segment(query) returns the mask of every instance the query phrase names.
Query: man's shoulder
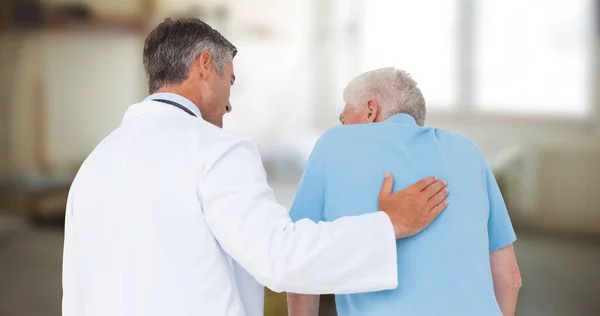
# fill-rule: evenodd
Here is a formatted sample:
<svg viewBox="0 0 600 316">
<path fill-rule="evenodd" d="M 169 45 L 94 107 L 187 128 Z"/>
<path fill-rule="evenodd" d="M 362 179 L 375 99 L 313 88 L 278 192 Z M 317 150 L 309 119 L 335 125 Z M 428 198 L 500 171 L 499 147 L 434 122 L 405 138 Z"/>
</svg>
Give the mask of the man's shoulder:
<svg viewBox="0 0 600 316">
<path fill-rule="evenodd" d="M 354 144 L 357 142 L 359 142 L 374 130 L 372 124 L 356 124 L 354 125 L 346 125 L 333 127 L 328 130 L 318 139 L 317 144 L 324 145 L 323 147 L 332 148 L 334 149 L 342 147 L 347 144 Z"/>
<path fill-rule="evenodd" d="M 453 139 L 458 141 L 473 142 L 469 137 L 462 133 L 457 131 L 442 128 L 436 127 L 422 127 L 424 128 L 433 130 L 438 137 L 439 138 Z"/>
<path fill-rule="evenodd" d="M 329 129 L 322 134 L 317 140 L 312 150 L 309 160 L 309 165 L 315 166 L 316 165 L 321 165 L 329 161 L 336 156 L 343 155 L 349 149 L 351 144 L 356 144 L 355 132 L 356 128 L 353 126 L 338 126 Z"/>
<path fill-rule="evenodd" d="M 479 147 L 475 141 L 469 137 L 462 133 L 455 131 L 440 128 L 436 128 L 432 127 L 431 129 L 434 131 L 436 136 L 439 141 L 450 143 L 458 149 L 471 150 L 479 151 Z"/>
</svg>

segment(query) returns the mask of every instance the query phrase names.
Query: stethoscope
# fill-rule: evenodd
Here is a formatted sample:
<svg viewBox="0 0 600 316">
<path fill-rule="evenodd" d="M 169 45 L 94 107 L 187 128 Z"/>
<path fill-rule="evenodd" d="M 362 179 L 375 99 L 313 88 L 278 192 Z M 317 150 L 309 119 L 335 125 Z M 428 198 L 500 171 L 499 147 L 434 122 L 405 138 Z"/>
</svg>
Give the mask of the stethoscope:
<svg viewBox="0 0 600 316">
<path fill-rule="evenodd" d="M 171 105 L 178 108 L 192 116 L 197 117 L 197 115 L 190 110 L 184 106 L 176 102 L 168 100 L 160 99 L 153 99 L 151 100 L 155 101 Z"/>
</svg>

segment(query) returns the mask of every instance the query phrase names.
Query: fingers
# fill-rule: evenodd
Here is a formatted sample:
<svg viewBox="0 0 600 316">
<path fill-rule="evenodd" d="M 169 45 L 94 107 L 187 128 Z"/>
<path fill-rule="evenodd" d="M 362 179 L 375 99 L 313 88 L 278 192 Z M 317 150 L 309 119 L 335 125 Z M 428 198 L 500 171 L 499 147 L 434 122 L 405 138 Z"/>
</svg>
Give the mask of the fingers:
<svg viewBox="0 0 600 316">
<path fill-rule="evenodd" d="M 446 188 L 444 188 L 441 190 L 432 197 L 429 200 L 426 205 L 427 210 L 431 210 L 432 209 L 443 202 L 444 202 L 450 191 Z"/>
<path fill-rule="evenodd" d="M 448 205 L 448 203 L 445 199 L 444 201 L 433 208 L 430 213 L 432 215 L 432 219 L 435 219 L 441 212 L 445 210 Z"/>
<path fill-rule="evenodd" d="M 445 181 L 439 180 L 441 181 L 437 181 L 430 185 L 422 191 L 423 197 L 425 200 L 429 200 L 437 194 L 447 186 L 445 185 L 447 185 Z"/>
<path fill-rule="evenodd" d="M 379 195 L 379 199 L 381 199 L 387 196 L 391 195 L 393 187 L 394 181 L 393 177 L 390 172 L 386 172 L 380 191 Z"/>
<path fill-rule="evenodd" d="M 427 177 L 415 183 L 406 189 L 417 192 L 421 192 L 432 184 L 436 182 L 438 180 L 434 177 Z"/>
</svg>

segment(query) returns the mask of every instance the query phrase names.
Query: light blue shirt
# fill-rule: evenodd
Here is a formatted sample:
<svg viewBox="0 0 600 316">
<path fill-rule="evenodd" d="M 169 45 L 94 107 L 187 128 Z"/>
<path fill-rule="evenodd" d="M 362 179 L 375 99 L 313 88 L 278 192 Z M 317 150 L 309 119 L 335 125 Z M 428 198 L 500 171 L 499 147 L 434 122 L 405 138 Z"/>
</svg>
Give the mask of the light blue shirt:
<svg viewBox="0 0 600 316">
<path fill-rule="evenodd" d="M 398 271 L 398 289 L 387 291 L 335 296 L 339 316 L 502 316 L 495 298 L 489 258 L 490 252 L 512 244 L 516 238 L 506 207 L 492 172 L 476 145 L 464 136 L 436 128 L 419 127 L 410 115 L 399 114 L 382 123 L 342 126 L 331 129 L 320 138 L 313 151 L 300 184 L 290 215 L 294 221 L 307 217 L 315 221 L 331 221 L 344 216 L 378 211 L 377 197 L 385 172 L 390 170 L 395 178 L 394 190 L 401 190 L 427 176 L 433 176 L 447 180 L 450 192 L 447 209 L 427 228 L 418 235 L 397 241 Z"/>
<path fill-rule="evenodd" d="M 188 109 L 194 113 L 197 117 L 201 118 L 201 114 L 199 108 L 192 102 L 186 98 L 180 95 L 173 93 L 156 93 L 147 97 L 144 101 L 150 101 L 160 99 L 175 102 Z"/>
</svg>

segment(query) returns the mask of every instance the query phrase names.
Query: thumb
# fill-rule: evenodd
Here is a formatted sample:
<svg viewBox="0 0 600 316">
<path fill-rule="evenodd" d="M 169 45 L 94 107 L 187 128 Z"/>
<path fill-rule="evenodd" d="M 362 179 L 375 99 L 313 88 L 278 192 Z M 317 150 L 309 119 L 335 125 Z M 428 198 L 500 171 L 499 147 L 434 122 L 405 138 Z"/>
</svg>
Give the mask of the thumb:
<svg viewBox="0 0 600 316">
<path fill-rule="evenodd" d="M 393 177 L 390 172 L 386 172 L 380 191 L 379 195 L 379 199 L 381 199 L 391 195 L 393 187 L 394 181 Z"/>
</svg>

